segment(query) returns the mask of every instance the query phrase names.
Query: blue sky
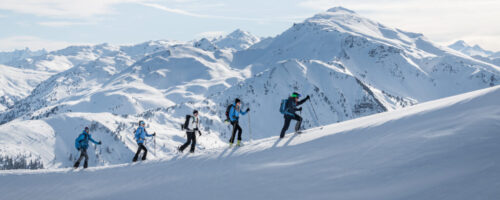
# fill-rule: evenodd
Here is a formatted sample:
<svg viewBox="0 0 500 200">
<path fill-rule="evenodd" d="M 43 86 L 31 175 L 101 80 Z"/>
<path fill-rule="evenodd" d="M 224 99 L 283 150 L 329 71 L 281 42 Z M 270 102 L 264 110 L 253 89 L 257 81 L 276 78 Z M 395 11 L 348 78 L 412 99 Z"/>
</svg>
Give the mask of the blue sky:
<svg viewBox="0 0 500 200">
<path fill-rule="evenodd" d="M 427 37 L 441 44 L 448 44 L 461 38 L 470 44 L 478 44 L 486 49 L 500 51 L 500 0 L 381 0 L 254 0 L 106 0 L 1 0 L 0 5 L 0 24 L 3 29 L 0 33 L 0 51 L 19 49 L 27 46 L 33 49 L 45 48 L 52 50 L 75 44 L 93 44 L 107 42 L 113 44 L 129 44 L 158 39 L 178 40 L 185 41 L 206 36 L 228 33 L 238 28 L 249 31 L 258 36 L 273 36 L 282 32 L 288 28 L 295 22 L 299 22 L 310 16 L 334 6 L 342 6 L 355 11 L 362 15 L 392 27 L 397 27 L 407 31 L 424 33 Z"/>
</svg>

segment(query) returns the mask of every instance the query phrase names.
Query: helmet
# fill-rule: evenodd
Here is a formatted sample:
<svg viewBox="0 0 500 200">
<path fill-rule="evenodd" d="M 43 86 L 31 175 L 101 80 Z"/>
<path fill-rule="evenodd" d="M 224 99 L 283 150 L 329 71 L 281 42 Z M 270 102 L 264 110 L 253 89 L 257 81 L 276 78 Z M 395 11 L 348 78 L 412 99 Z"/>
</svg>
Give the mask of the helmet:
<svg viewBox="0 0 500 200">
<path fill-rule="evenodd" d="M 198 110 L 194 110 L 193 113 L 193 114 L 197 114 L 198 112 Z"/>
<path fill-rule="evenodd" d="M 301 96 L 299 93 L 295 92 L 293 93 L 292 93 L 291 97 L 296 98 L 300 98 Z"/>
<path fill-rule="evenodd" d="M 236 98 L 235 101 L 235 103 L 241 102 L 239 98 Z"/>
<path fill-rule="evenodd" d="M 142 120 L 140 120 L 139 123 L 139 125 L 145 125 L 145 122 Z"/>
<path fill-rule="evenodd" d="M 89 132 L 89 128 L 87 127 L 86 127 L 83 129 L 87 132 Z"/>
</svg>

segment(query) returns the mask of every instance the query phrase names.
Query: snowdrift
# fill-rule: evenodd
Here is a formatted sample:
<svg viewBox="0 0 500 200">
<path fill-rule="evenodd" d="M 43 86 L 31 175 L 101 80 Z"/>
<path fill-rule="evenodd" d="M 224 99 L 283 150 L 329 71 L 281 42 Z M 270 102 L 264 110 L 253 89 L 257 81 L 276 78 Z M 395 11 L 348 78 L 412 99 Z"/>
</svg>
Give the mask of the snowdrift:
<svg viewBox="0 0 500 200">
<path fill-rule="evenodd" d="M 156 160 L 135 164 L 124 164 L 105 167 L 90 168 L 86 170 L 58 169 L 30 171 L 18 170 L 0 172 L 0 186 L 1 199 L 186 199 L 371 199 L 498 199 L 500 195 L 500 145 L 500 102 L 500 86 L 480 90 L 393 111 L 369 116 L 308 130 L 300 135 L 288 134 L 282 141 L 274 137 L 253 141 L 240 148 L 217 148 L 200 151 L 193 155 L 182 154 L 163 160 Z"/>
</svg>

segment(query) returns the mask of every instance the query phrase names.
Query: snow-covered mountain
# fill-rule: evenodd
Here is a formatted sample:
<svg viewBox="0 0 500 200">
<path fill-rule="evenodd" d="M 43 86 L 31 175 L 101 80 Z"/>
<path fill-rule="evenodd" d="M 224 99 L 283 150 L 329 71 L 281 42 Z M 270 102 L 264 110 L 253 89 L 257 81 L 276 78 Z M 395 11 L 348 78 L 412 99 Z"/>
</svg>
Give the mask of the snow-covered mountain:
<svg viewBox="0 0 500 200">
<path fill-rule="evenodd" d="M 389 27 L 365 18 L 348 9 L 337 7 L 316 15 L 292 27 L 260 47 L 235 52 L 231 66 L 252 71 L 253 77 L 215 97 L 215 102 L 226 102 L 219 99 L 240 97 L 248 102 L 255 112 L 251 113 L 264 120 L 251 122 L 255 132 L 269 136 L 278 134 L 283 120 L 277 111 L 281 100 L 294 91 L 312 95 L 312 105 L 304 105 L 305 126 L 310 127 L 338 122 L 388 110 L 393 110 L 418 103 L 488 87 L 500 84 L 500 68 L 462 55 L 433 43 L 421 34 L 407 32 Z M 314 115 L 314 109 L 319 112 Z"/>
<path fill-rule="evenodd" d="M 19 60 L 31 57 L 39 56 L 44 54 L 48 52 L 45 50 L 32 51 L 28 48 L 27 48 L 20 50 L 16 50 L 8 52 L 0 52 L 0 64 L 4 64 L 8 63 L 12 61 Z"/>
<path fill-rule="evenodd" d="M 477 44 L 473 46 L 472 46 L 468 44 L 464 41 L 463 40 L 459 40 L 454 43 L 448 46 L 450 48 L 458 51 L 470 56 L 477 56 L 488 57 L 495 53 L 492 51 L 486 50 L 482 48 L 478 45 Z"/>
<path fill-rule="evenodd" d="M 260 38 L 257 37 L 246 31 L 240 30 L 242 29 L 238 29 L 227 35 L 218 37 L 210 40 L 206 38 L 203 38 L 193 43 L 193 46 L 200 48 L 207 51 L 214 51 L 217 49 L 225 49 L 233 51 L 238 51 L 246 49 L 259 42 L 260 42 Z"/>
<path fill-rule="evenodd" d="M 50 77 L 52 73 L 40 71 L 31 70 L 23 69 L 16 68 L 0 64 L 0 112 L 1 112 L 14 105 L 15 102 L 20 100 L 28 96 L 32 90 L 34 88 L 41 82 L 46 79 Z"/>
<path fill-rule="evenodd" d="M 133 164 L 127 164 L 90 168 L 84 171 L 68 169 L 0 171 L 0 192 L 3 199 L 108 199 L 204 199 L 384 199 L 453 199 L 457 200 L 482 199 L 495 199 L 500 196 L 499 184 L 500 174 L 500 134 L 498 134 L 500 117 L 500 86 L 490 88 L 421 104 L 399 110 L 369 116 L 309 130 L 300 135 L 289 134 L 282 140 L 272 137 L 253 141 L 240 148 L 213 148 L 191 155 L 170 154 L 159 160 Z M 50 134 L 45 139 L 54 139 Z"/>
<path fill-rule="evenodd" d="M 500 66 L 500 52 L 495 52 L 483 49 L 478 45 L 471 46 L 466 43 L 462 40 L 460 40 L 448 46 L 449 48 L 453 49 L 470 56 L 476 59 L 493 64 L 497 66 Z"/>
<path fill-rule="evenodd" d="M 42 161 L 45 167 L 50 168 L 70 166 L 75 154 L 73 145 L 74 139 L 85 126 L 91 126 L 93 136 L 103 141 L 105 150 L 94 148 L 90 153 L 95 156 L 90 165 L 104 165 L 128 162 L 136 148 L 132 133 L 139 120 L 146 120 L 149 125 L 148 131 L 158 133 L 156 153 L 151 154 L 153 159 L 171 155 L 183 141 L 184 134 L 178 126 L 193 109 L 200 110 L 203 135 L 198 141 L 198 149 L 224 146 L 229 137 L 230 127 L 223 123 L 225 107 L 237 97 L 243 100 L 244 108 L 251 107 L 250 115 L 241 117 L 244 140 L 265 138 L 279 134 L 283 121 L 278 109 L 281 100 L 295 91 L 311 96 L 311 101 L 303 105 L 304 128 L 311 128 L 398 109 L 420 103 L 466 92 L 498 85 L 500 81 L 500 67 L 475 59 L 434 43 L 422 35 L 388 27 L 363 17 L 348 9 L 336 7 L 296 24 L 278 36 L 260 40 L 239 29 L 222 39 L 211 40 L 203 39 L 193 42 L 150 41 L 136 45 L 116 46 L 105 44 L 90 46 L 75 46 L 32 58 L 32 62 L 17 62 L 16 68 L 40 70 L 67 68 L 40 83 L 27 97 L 15 102 L 4 112 L 0 112 L 0 134 L 20 134 L 16 136 L 7 135 L 3 141 L 0 154 L 14 156 L 20 152 Z M 46 149 L 34 149 L 29 145 L 30 141 L 39 143 Z M 54 58 L 50 63 L 61 63 L 50 67 L 38 63 Z M 40 138 L 29 136 L 41 132 Z M 19 133 L 14 129 L 31 130 Z M 31 128 L 37 126 L 44 127 L 40 130 Z M 45 136 L 55 138 L 48 141 Z"/>
<path fill-rule="evenodd" d="M 240 30 L 242 29 L 238 29 L 225 36 L 218 38 L 217 38 L 212 41 L 217 47 L 222 48 L 231 48 L 238 51 L 243 50 L 248 48 L 254 44 L 260 41 L 260 38 L 257 37 L 246 31 Z"/>
</svg>

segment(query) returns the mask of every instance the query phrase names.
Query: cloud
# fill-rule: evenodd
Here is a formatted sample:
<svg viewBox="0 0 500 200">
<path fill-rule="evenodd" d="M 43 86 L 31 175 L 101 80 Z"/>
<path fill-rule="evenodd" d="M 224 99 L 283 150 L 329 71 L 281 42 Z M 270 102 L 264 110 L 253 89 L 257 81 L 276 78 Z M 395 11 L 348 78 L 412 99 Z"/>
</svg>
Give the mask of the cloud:
<svg viewBox="0 0 500 200">
<path fill-rule="evenodd" d="M 33 50 L 41 50 L 39 49 L 54 50 L 61 49 L 71 45 L 76 45 L 74 44 L 69 42 L 59 41 L 48 40 L 33 36 L 13 36 L 15 37 L 0 38 L 0 51 L 11 51 L 17 49 L 23 49 L 27 47 Z"/>
<path fill-rule="evenodd" d="M 93 23 L 87 22 L 82 22 L 64 21 L 46 21 L 44 22 L 38 22 L 38 24 L 42 26 L 55 27 L 64 27 L 69 26 L 84 25 L 88 25 Z"/>
<path fill-rule="evenodd" d="M 111 8 L 113 5 L 127 3 L 133 3 L 143 0 L 2 0 L 0 3 L 0 10 L 7 10 L 19 13 L 30 14 L 41 16 L 55 17 L 74 18 L 86 18 L 98 15 L 104 15 L 114 12 Z"/>
<path fill-rule="evenodd" d="M 206 31 L 208 32 L 203 32 L 195 35 L 196 38 L 205 38 L 210 39 L 218 37 L 223 35 L 226 33 L 223 31 Z"/>
<path fill-rule="evenodd" d="M 287 22 L 291 21 L 297 17 L 288 17 L 264 18 L 242 17 L 225 16 L 217 15 L 213 15 L 201 14 L 181 9 L 173 8 L 165 6 L 160 4 L 152 3 L 146 3 L 142 2 L 141 5 L 161 10 L 166 12 L 187 16 L 199 18 L 212 19 L 234 20 L 243 21 L 270 22 L 268 21 L 281 22 Z"/>
</svg>

